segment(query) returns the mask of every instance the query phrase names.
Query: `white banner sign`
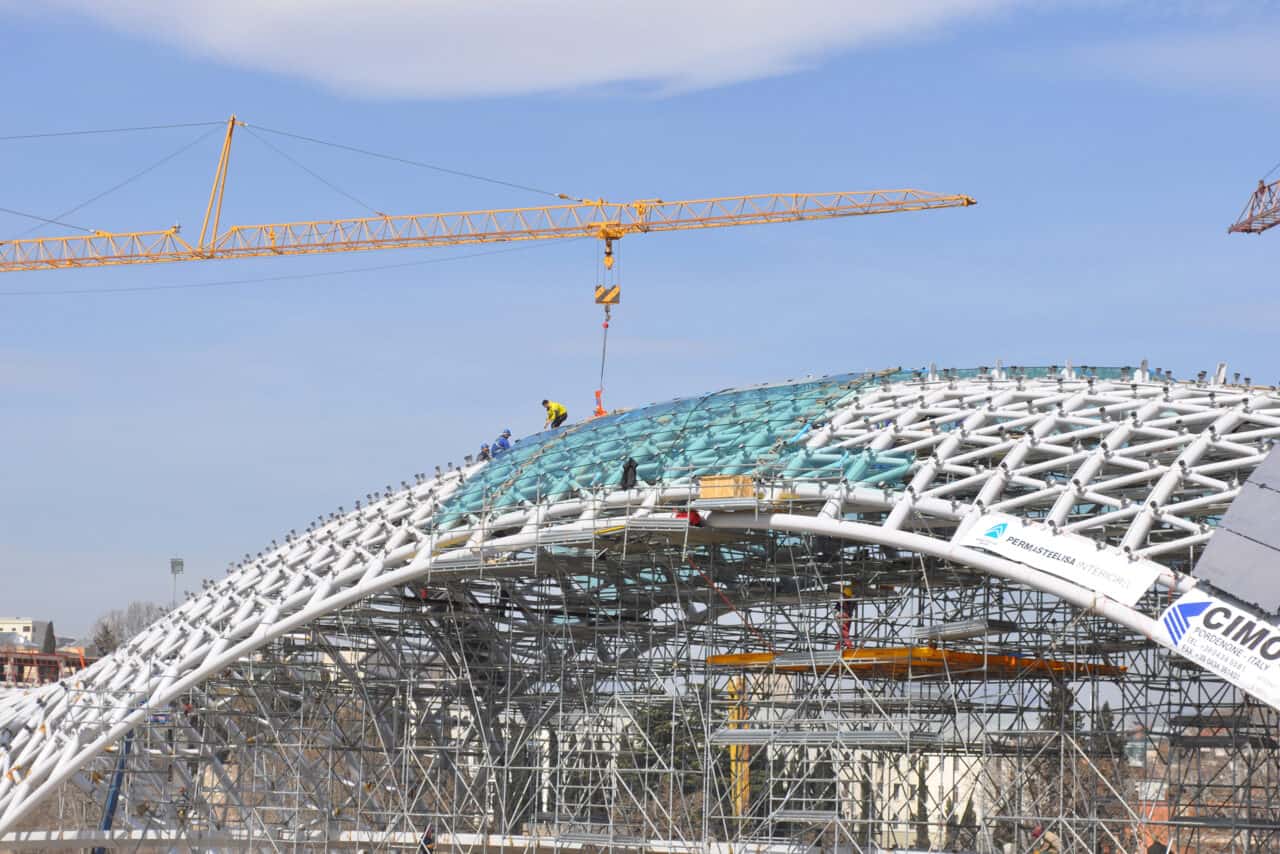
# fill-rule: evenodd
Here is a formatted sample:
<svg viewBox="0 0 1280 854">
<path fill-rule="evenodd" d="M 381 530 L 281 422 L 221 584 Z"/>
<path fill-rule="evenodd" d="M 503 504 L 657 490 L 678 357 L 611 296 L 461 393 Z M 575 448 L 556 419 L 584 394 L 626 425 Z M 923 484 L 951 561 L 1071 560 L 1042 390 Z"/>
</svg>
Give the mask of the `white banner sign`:
<svg viewBox="0 0 1280 854">
<path fill-rule="evenodd" d="M 1069 581 L 1132 607 L 1154 583 L 1161 571 L 1160 565 L 1148 560 L 1133 560 L 1116 548 L 1108 546 L 1099 547 L 1096 541 L 1077 534 L 1055 532 L 1046 525 L 1001 513 L 988 513 L 982 515 L 960 540 L 959 545 L 983 549 Z"/>
<path fill-rule="evenodd" d="M 1280 709 L 1280 627 L 1255 612 L 1200 590 L 1191 590 L 1175 601 L 1161 616 L 1161 622 L 1172 646 L 1180 655 L 1212 672 L 1273 707 Z"/>
</svg>

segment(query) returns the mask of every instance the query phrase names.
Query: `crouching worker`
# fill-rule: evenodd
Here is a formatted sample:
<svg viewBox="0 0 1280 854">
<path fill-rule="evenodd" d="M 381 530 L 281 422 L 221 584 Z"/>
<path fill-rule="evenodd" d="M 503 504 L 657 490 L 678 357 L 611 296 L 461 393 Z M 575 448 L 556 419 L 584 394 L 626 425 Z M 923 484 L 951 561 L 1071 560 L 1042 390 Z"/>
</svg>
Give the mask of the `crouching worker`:
<svg viewBox="0 0 1280 854">
<path fill-rule="evenodd" d="M 561 403 L 544 399 L 542 403 L 546 411 L 546 420 L 544 424 L 544 429 L 551 428 L 556 428 L 562 425 L 567 418 L 568 413 L 567 410 Z"/>
</svg>

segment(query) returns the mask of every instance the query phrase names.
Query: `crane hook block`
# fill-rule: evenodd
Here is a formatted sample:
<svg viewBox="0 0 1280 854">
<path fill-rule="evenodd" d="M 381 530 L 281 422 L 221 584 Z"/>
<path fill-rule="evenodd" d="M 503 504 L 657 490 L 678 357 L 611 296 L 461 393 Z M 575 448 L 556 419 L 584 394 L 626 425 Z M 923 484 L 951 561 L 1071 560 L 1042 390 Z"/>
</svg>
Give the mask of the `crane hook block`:
<svg viewBox="0 0 1280 854">
<path fill-rule="evenodd" d="M 615 285 L 607 288 L 603 285 L 599 285 L 595 287 L 594 298 L 595 303 L 607 306 L 620 304 L 620 285 Z"/>
</svg>

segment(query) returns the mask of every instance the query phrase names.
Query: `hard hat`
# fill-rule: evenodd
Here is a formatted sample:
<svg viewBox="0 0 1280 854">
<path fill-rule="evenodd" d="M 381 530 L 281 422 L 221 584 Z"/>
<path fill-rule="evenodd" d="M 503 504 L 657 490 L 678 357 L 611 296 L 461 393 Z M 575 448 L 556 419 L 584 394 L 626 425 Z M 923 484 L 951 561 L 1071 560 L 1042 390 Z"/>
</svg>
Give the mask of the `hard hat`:
<svg viewBox="0 0 1280 854">
<path fill-rule="evenodd" d="M 1043 834 L 1044 830 L 1042 826 L 1038 825 L 1033 828 L 1031 832 L 1031 838 L 1039 838 Z"/>
<path fill-rule="evenodd" d="M 512 432 L 510 428 L 506 428 L 502 433 L 503 436 L 510 436 Z"/>
</svg>

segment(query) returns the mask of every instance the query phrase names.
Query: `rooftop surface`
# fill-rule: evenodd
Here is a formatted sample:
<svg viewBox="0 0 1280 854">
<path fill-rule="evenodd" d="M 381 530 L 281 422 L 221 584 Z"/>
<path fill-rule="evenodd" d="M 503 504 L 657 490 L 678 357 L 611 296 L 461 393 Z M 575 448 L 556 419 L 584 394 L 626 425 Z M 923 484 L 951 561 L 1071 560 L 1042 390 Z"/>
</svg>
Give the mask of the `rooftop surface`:
<svg viewBox="0 0 1280 854">
<path fill-rule="evenodd" d="M 473 514 L 568 497 L 586 491 L 619 487 L 627 458 L 636 460 L 640 484 L 683 484 L 706 475 L 729 475 L 897 485 L 909 472 L 913 456 L 858 449 L 807 449 L 803 438 L 864 389 L 883 383 L 910 380 L 918 371 L 899 370 L 851 373 L 720 391 L 622 411 L 526 437 L 468 479 L 446 503 L 434 520 L 441 530 L 454 526 Z M 1019 375 L 1031 379 L 1055 375 L 1057 367 L 1017 368 Z M 1119 379 L 1121 368 L 1091 368 L 1099 379 Z M 980 377 L 986 369 L 976 368 L 947 372 L 957 379 Z"/>
</svg>

